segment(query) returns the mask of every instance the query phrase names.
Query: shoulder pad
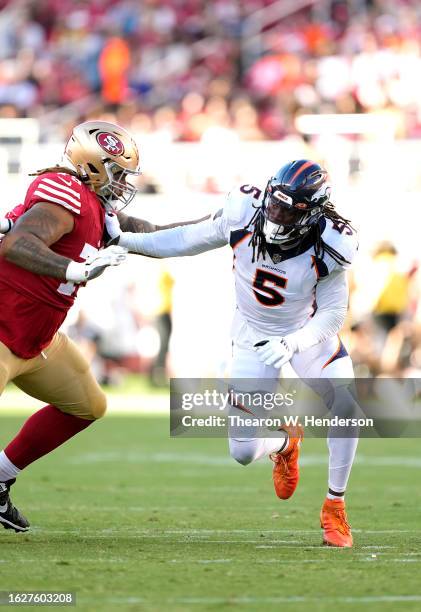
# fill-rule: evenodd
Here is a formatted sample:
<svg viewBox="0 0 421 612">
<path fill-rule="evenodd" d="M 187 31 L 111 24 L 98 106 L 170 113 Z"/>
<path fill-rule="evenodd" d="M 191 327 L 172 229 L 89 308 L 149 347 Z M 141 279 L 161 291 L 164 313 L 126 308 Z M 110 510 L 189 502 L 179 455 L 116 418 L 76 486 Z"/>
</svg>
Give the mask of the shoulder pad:
<svg viewBox="0 0 421 612">
<path fill-rule="evenodd" d="M 30 201 L 26 204 L 31 205 L 41 201 L 51 202 L 62 206 L 79 216 L 85 213 L 82 208 L 82 198 L 84 186 L 82 182 L 77 178 L 66 173 L 56 172 L 49 172 L 37 176 L 31 184 L 29 188 L 31 194 Z"/>
<path fill-rule="evenodd" d="M 341 268 L 348 269 L 351 265 L 358 249 L 358 238 L 356 230 L 343 222 L 326 219 L 326 224 L 325 229 L 322 234 L 322 238 L 324 242 L 340 254 L 347 261 L 343 263 L 336 262 L 329 253 L 325 253 L 326 262 L 330 272 L 335 268 Z"/>
<path fill-rule="evenodd" d="M 223 214 L 226 219 L 228 227 L 233 230 L 241 228 L 247 225 L 257 210 L 261 205 L 263 196 L 263 192 L 260 188 L 247 184 L 235 188 L 227 196 L 223 210 Z"/>
</svg>

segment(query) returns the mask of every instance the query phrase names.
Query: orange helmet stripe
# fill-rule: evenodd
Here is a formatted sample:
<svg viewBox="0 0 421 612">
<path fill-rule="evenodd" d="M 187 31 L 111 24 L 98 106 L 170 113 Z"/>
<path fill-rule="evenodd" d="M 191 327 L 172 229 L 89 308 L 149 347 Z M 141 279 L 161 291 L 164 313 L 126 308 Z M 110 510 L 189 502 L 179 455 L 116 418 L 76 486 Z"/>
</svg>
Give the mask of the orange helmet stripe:
<svg viewBox="0 0 421 612">
<path fill-rule="evenodd" d="M 290 180 L 291 182 L 300 174 L 307 168 L 315 164 L 314 163 L 313 161 L 308 161 L 306 162 L 298 168 Z"/>
</svg>

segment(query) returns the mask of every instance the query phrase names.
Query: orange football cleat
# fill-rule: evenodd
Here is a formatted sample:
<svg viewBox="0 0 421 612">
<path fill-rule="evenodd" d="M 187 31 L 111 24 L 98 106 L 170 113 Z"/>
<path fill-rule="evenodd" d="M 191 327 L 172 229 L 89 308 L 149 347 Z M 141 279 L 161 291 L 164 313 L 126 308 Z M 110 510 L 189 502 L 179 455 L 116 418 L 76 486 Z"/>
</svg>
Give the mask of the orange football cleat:
<svg viewBox="0 0 421 612">
<path fill-rule="evenodd" d="M 288 447 L 286 451 L 281 451 L 271 454 L 270 457 L 274 463 L 273 472 L 273 479 L 276 495 L 281 499 L 287 499 L 291 497 L 295 491 L 299 480 L 299 466 L 298 462 L 301 442 L 304 436 L 303 428 L 300 426 L 285 426 L 280 428 L 287 433 L 289 437 Z"/>
<path fill-rule="evenodd" d="M 323 544 L 336 547 L 352 547 L 353 543 L 353 539 L 350 526 L 347 519 L 344 500 L 338 499 L 330 499 L 326 498 L 322 508 L 320 516 L 321 526 L 323 530 Z"/>
</svg>

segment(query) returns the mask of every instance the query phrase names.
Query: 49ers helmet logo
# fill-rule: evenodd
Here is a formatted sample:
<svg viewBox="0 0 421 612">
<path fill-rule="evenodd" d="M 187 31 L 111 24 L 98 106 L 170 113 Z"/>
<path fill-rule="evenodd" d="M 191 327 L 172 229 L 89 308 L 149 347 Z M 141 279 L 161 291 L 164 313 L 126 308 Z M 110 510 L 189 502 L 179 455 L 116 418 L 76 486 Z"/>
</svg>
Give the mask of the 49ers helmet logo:
<svg viewBox="0 0 421 612">
<path fill-rule="evenodd" d="M 120 139 L 116 136 L 108 132 L 100 132 L 96 137 L 98 143 L 104 151 L 112 155 L 118 156 L 124 154 L 124 146 Z"/>
</svg>

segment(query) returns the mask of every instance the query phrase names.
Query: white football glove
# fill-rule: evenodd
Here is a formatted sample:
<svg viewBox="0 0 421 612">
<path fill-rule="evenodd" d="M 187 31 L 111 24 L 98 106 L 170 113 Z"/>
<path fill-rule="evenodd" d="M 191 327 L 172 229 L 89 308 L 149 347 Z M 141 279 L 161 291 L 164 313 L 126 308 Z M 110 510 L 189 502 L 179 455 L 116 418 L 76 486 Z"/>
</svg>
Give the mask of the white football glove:
<svg viewBox="0 0 421 612">
<path fill-rule="evenodd" d="M 107 232 L 111 240 L 116 244 L 118 244 L 122 232 L 118 218 L 116 214 L 112 213 L 105 213 L 105 224 Z"/>
<path fill-rule="evenodd" d="M 13 226 L 13 221 L 4 217 L 0 219 L 0 234 L 5 234 L 9 232 Z"/>
<path fill-rule="evenodd" d="M 287 337 L 273 337 L 267 340 L 263 340 L 255 344 L 254 347 L 260 359 L 265 365 L 272 366 L 276 368 L 280 368 L 291 360 L 292 357 L 296 350 L 293 340 Z"/>
<path fill-rule="evenodd" d="M 119 265 L 125 261 L 127 257 L 127 249 L 114 245 L 106 248 L 88 257 L 86 261 L 81 263 L 73 261 L 70 262 L 66 271 L 66 280 L 76 283 L 82 283 L 97 277 L 102 274 L 107 267 Z"/>
</svg>

